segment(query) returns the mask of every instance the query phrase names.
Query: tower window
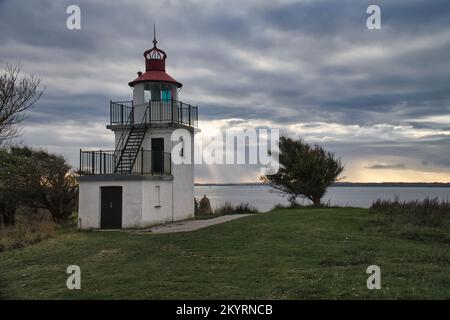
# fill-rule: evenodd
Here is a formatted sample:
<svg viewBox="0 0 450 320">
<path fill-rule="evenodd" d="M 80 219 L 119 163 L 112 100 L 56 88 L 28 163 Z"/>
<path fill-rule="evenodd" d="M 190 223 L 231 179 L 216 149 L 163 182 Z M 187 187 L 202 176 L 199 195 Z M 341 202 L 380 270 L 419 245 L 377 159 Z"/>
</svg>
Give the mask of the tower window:
<svg viewBox="0 0 450 320">
<path fill-rule="evenodd" d="M 161 207 L 160 198 L 160 186 L 156 186 L 155 189 L 155 208 L 159 208 Z"/>
<path fill-rule="evenodd" d="M 166 85 L 163 85 L 161 89 L 161 100 L 164 101 L 168 101 L 172 99 L 172 92 L 170 86 Z"/>
</svg>

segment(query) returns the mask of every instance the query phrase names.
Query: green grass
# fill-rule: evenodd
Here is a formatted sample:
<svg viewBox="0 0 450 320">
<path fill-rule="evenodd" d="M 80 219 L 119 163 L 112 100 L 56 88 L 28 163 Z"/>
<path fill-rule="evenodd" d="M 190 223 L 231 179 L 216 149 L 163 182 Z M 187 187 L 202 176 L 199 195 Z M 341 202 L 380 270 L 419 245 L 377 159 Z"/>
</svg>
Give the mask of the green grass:
<svg viewBox="0 0 450 320">
<path fill-rule="evenodd" d="M 227 223 L 188 233 L 157 235 L 120 232 L 78 232 L 70 230 L 60 231 L 54 238 L 23 249 L 0 253 L 0 290 L 2 298 L 88 299 L 121 298 L 151 299 L 301 299 L 420 298 L 450 299 L 450 261 L 449 244 L 445 242 L 409 239 L 370 226 L 368 209 L 286 209 L 250 216 Z M 67 266 L 73 264 L 80 265 L 82 274 L 82 289 L 70 291 L 65 287 Z M 382 275 L 382 290 L 367 290 L 365 269 L 372 264 L 380 265 Z"/>
</svg>

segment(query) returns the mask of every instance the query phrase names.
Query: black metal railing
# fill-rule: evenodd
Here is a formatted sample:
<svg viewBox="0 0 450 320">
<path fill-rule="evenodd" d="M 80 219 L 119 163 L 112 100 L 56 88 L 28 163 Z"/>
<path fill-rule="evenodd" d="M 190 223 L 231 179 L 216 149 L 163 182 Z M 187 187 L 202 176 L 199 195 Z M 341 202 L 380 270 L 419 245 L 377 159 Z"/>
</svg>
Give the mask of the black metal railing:
<svg viewBox="0 0 450 320">
<path fill-rule="evenodd" d="M 176 123 L 194 127 L 198 127 L 198 107 L 175 100 L 150 100 L 147 105 L 143 122 L 144 124 L 161 123 Z M 135 121 L 135 108 L 132 101 L 122 101 L 120 102 L 111 102 L 110 107 L 111 117 L 110 121 L 111 125 L 128 125 L 137 124 Z"/>
<path fill-rule="evenodd" d="M 117 124 L 128 125 L 134 123 L 134 114 L 133 101 L 118 101 L 116 102 L 110 101 L 110 123 L 113 125 L 119 125 Z"/>
<path fill-rule="evenodd" d="M 115 150 L 106 150 L 86 151 L 80 150 L 80 175 L 95 175 L 118 174 L 125 174 L 127 173 L 115 171 L 118 161 Z M 171 175 L 171 154 L 166 152 L 141 149 L 138 153 L 136 160 L 130 174 Z"/>
</svg>

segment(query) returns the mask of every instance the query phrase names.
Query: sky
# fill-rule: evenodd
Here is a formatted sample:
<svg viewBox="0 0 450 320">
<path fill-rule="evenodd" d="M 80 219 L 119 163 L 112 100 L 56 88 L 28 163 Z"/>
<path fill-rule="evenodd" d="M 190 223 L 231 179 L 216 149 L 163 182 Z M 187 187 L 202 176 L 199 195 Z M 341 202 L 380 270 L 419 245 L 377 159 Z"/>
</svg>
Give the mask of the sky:
<svg viewBox="0 0 450 320">
<path fill-rule="evenodd" d="M 64 155 L 73 166 L 77 167 L 80 148 L 113 148 L 114 135 L 105 127 L 109 120 L 109 100 L 131 100 L 132 90 L 127 84 L 136 77 L 136 72 L 144 69 L 143 52 L 152 47 L 153 23 L 157 26 L 158 46 L 167 52 L 167 72 L 184 85 L 179 94 L 180 100 L 199 106 L 199 125 L 204 136 L 220 128 L 280 128 L 282 134 L 303 139 L 308 143 L 319 144 L 336 154 L 345 165 L 342 181 L 361 182 L 401 181 L 406 182 L 449 182 L 450 175 L 450 2 L 446 0 L 389 0 L 384 1 L 342 0 L 265 1 L 259 0 L 206 0 L 96 1 L 0 0 L 0 66 L 7 62 L 23 64 L 23 72 L 38 75 L 46 89 L 43 97 L 33 108 L 23 127 L 22 143 Z M 196 167 L 196 182 L 258 182 L 259 169 L 249 166 L 201 165 Z M 73 3 L 81 8 L 81 30 L 69 30 L 66 26 L 66 7 Z M 366 27 L 367 7 L 376 3 L 381 9 L 381 30 L 370 30 Z"/>
</svg>

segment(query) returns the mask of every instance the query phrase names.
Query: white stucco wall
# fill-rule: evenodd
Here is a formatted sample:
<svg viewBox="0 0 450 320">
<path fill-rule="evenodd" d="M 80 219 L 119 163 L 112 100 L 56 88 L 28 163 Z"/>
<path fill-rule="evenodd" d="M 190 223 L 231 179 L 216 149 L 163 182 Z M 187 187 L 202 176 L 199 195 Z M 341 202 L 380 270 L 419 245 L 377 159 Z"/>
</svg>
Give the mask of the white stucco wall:
<svg viewBox="0 0 450 320">
<path fill-rule="evenodd" d="M 181 179 L 176 185 L 173 180 L 147 180 L 125 181 L 80 181 L 79 204 L 79 215 L 82 229 L 101 228 L 101 187 L 110 186 L 122 187 L 122 228 L 129 228 L 142 227 L 187 219 L 193 217 L 193 189 L 188 179 Z M 156 188 L 159 187 L 159 200 L 158 202 Z"/>
<path fill-rule="evenodd" d="M 175 221 L 187 219 L 194 217 L 194 207 L 193 203 L 194 193 L 194 164 L 187 164 L 176 165 L 172 164 L 173 188 L 173 217 Z M 172 130 L 164 129 L 154 129 L 148 131 L 143 144 L 143 148 L 146 149 L 151 150 L 151 138 L 164 138 L 164 148 L 165 152 L 171 152 L 173 146 L 178 142 L 172 142 L 171 140 Z M 193 137 L 191 134 L 191 143 L 190 147 L 193 151 Z M 192 162 L 193 163 L 193 152 L 191 152 Z M 185 146 L 186 148 L 190 146 Z"/>
<path fill-rule="evenodd" d="M 173 195 L 174 193 L 173 204 L 174 208 L 173 210 L 174 220 L 180 220 L 194 217 L 194 206 L 193 202 L 194 198 L 194 151 L 194 137 L 193 133 L 190 133 L 190 144 L 185 140 L 184 148 L 191 148 L 191 164 L 172 164 L 172 175 L 174 176 L 174 180 Z M 170 143 L 174 146 L 180 142 L 176 141 Z"/>
<path fill-rule="evenodd" d="M 135 105 L 144 104 L 144 83 L 137 83 L 133 88 L 133 101 Z"/>
<path fill-rule="evenodd" d="M 184 164 L 180 165 L 172 165 L 172 172 L 174 177 L 173 196 L 173 212 L 174 220 L 181 220 L 195 217 L 194 216 L 194 178 L 193 165 Z"/>
<path fill-rule="evenodd" d="M 173 221 L 172 206 L 172 181 L 145 181 L 143 185 L 143 196 L 142 225 L 146 226 L 149 225 L 154 225 L 161 224 Z M 159 207 L 156 197 L 156 188 L 159 187 Z"/>
<path fill-rule="evenodd" d="M 143 181 L 81 181 L 79 189 L 79 216 L 81 219 L 81 229 L 94 228 L 100 228 L 101 206 L 101 187 L 108 186 L 118 186 L 122 187 L 122 228 L 128 228 L 140 225 L 142 221 L 142 185 Z"/>
</svg>

